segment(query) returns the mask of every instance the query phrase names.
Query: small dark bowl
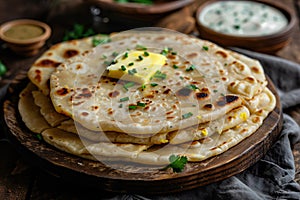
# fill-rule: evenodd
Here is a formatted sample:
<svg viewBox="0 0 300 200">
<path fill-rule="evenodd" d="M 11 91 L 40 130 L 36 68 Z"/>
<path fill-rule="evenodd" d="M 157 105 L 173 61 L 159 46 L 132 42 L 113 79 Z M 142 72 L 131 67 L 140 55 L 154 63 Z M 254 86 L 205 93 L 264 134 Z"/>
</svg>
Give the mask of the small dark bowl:
<svg viewBox="0 0 300 200">
<path fill-rule="evenodd" d="M 288 20 L 288 24 L 285 29 L 282 30 L 273 34 L 262 36 L 237 36 L 229 35 L 214 31 L 201 23 L 199 19 L 199 16 L 204 8 L 209 5 L 216 2 L 221 1 L 228 1 L 226 0 L 210 0 L 201 5 L 197 10 L 196 15 L 197 27 L 201 38 L 212 41 L 224 47 L 231 46 L 239 47 L 260 52 L 272 54 L 276 53 L 278 51 L 287 45 L 291 39 L 291 36 L 293 32 L 294 28 L 296 24 L 296 17 L 294 13 L 288 8 L 287 8 L 281 4 L 277 3 L 273 1 L 263 0 L 251 0 L 256 2 L 263 3 L 272 7 L 276 8 L 284 14 Z"/>
<path fill-rule="evenodd" d="M 119 3 L 114 0 L 82 0 L 88 4 L 98 6 L 102 12 L 103 16 L 108 17 L 111 21 L 115 21 L 117 23 L 121 25 L 126 24 L 130 24 L 141 26 L 148 26 L 152 25 L 159 20 L 164 17 L 173 12 L 190 4 L 196 0 L 153 0 L 153 4 L 149 5 L 138 3 Z"/>
</svg>

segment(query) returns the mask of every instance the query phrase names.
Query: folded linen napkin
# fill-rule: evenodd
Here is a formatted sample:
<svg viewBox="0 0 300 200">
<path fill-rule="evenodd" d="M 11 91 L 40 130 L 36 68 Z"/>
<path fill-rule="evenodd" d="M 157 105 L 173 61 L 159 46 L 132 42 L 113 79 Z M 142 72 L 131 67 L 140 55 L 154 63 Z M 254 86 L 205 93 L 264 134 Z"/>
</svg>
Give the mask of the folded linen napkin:
<svg viewBox="0 0 300 200">
<path fill-rule="evenodd" d="M 219 182 L 187 191 L 169 195 L 159 196 L 143 196 L 134 194 L 118 195 L 110 199 L 142 200 L 153 199 L 161 200 L 168 199 L 182 199 L 197 200 L 220 199 L 241 200 L 284 199 L 300 199 L 300 185 L 294 181 L 295 175 L 295 171 L 294 158 L 292 152 L 292 146 L 300 141 L 300 128 L 296 122 L 288 115 L 284 113 L 283 118 L 284 122 L 282 131 L 278 140 L 271 148 L 263 158 L 254 165 L 243 172 Z M 300 104 L 300 65 L 280 58 L 237 48 L 231 48 L 233 50 L 249 56 L 260 61 L 264 67 L 265 72 L 271 79 L 277 88 L 279 93 L 283 109 L 285 109 Z"/>
</svg>

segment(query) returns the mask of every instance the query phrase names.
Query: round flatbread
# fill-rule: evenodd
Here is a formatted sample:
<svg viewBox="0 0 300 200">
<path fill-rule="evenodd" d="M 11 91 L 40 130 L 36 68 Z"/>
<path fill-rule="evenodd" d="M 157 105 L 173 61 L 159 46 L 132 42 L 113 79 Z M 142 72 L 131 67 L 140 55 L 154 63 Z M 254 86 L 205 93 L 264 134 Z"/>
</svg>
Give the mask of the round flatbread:
<svg viewBox="0 0 300 200">
<path fill-rule="evenodd" d="M 28 75 L 32 82 L 20 93 L 19 108 L 21 116 L 27 127 L 35 133 L 40 133 L 46 142 L 63 151 L 85 158 L 94 160 L 107 161 L 123 160 L 138 163 L 154 165 L 168 164 L 170 155 L 186 155 L 189 161 L 200 161 L 221 153 L 240 142 L 253 133 L 262 125 L 263 121 L 274 108 L 276 103 L 275 97 L 266 86 L 267 82 L 262 67 L 258 61 L 228 50 L 223 49 L 212 43 L 172 32 L 156 31 L 131 31 L 116 35 L 104 40 L 112 42 L 100 45 L 93 49 L 92 41 L 95 37 L 61 43 L 52 47 L 41 56 L 30 69 Z M 45 63 L 57 63 L 46 67 Z M 153 66 L 154 71 L 149 70 L 149 66 Z M 133 62 L 134 68 L 128 65 Z M 137 56 L 132 60 L 131 55 Z M 101 40 L 102 36 L 96 36 Z M 139 66 L 139 62 L 145 65 Z M 116 65 L 119 69 L 115 70 Z"/>
<path fill-rule="evenodd" d="M 51 77 L 51 99 L 57 111 L 71 117 L 85 127 L 95 131 L 113 131 L 137 134 L 152 134 L 172 131 L 215 120 L 223 116 L 233 109 L 242 105 L 243 101 L 251 99 L 260 93 L 265 88 L 266 82 L 262 72 L 261 66 L 257 65 L 250 67 L 229 54 L 223 49 L 209 42 L 196 39 L 174 33 L 152 32 L 135 32 L 116 35 L 109 44 L 98 46 L 89 52 L 68 61 L 59 66 Z M 167 61 L 158 71 L 160 76 L 153 75 L 151 80 L 144 84 L 134 83 L 130 81 L 108 77 L 107 63 L 118 60 L 114 52 L 124 56 L 127 52 L 139 50 L 140 45 L 148 49 L 143 51 L 159 54 L 166 49 L 173 49 L 166 54 Z M 127 83 L 131 83 L 130 87 L 126 88 Z M 126 103 L 121 100 L 127 98 Z M 259 70 L 253 71 L 254 67 Z M 172 55 L 173 51 L 177 55 Z M 135 109 L 130 109 L 132 105 Z M 154 82 L 156 86 L 152 87 Z"/>
</svg>

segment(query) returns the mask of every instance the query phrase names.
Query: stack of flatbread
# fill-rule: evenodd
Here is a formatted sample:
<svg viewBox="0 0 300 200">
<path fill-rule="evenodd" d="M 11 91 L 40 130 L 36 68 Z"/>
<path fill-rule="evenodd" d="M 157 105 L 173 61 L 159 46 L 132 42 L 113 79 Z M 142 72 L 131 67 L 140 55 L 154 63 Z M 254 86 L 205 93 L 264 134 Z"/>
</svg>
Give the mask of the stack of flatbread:
<svg viewBox="0 0 300 200">
<path fill-rule="evenodd" d="M 42 135 L 44 141 L 63 151 L 85 158 L 102 161 L 121 160 L 142 164 L 161 165 L 168 164 L 170 155 L 185 155 L 190 162 L 200 161 L 219 154 L 227 150 L 255 132 L 262 125 L 264 120 L 274 108 L 276 103 L 275 97 L 266 86 L 267 82 L 262 67 L 258 61 L 224 49 L 210 42 L 171 32 L 157 31 L 131 31 L 110 36 L 110 42 L 93 47 L 93 39 L 106 40 L 105 36 L 100 35 L 78 40 L 64 42 L 53 46 L 47 51 L 33 64 L 28 73 L 30 82 L 20 95 L 19 110 L 25 124 L 33 132 Z M 165 56 L 165 63 L 149 78 L 145 78 L 149 73 L 136 73 L 142 67 L 129 69 L 129 65 L 136 65 L 152 53 Z M 124 63 L 120 70 L 128 73 L 125 78 L 111 78 L 109 68 L 119 62 Z M 125 62 L 129 52 L 140 52 L 142 57 L 138 57 L 136 62 L 132 63 Z M 145 82 L 131 81 L 130 75 L 134 76 L 140 74 Z M 146 63 L 143 69 L 147 70 L 151 63 Z"/>
</svg>

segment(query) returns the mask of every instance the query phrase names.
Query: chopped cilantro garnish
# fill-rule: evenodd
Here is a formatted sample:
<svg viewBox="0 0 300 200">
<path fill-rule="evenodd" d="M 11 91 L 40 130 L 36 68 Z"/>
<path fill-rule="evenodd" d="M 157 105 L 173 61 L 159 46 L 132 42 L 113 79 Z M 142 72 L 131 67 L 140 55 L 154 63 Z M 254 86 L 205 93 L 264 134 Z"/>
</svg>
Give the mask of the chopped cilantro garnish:
<svg viewBox="0 0 300 200">
<path fill-rule="evenodd" d="M 38 140 L 42 141 L 42 139 L 43 139 L 41 134 L 36 134 L 36 136 L 38 139 Z"/>
<path fill-rule="evenodd" d="M 138 50 L 147 50 L 147 47 L 146 47 L 142 45 L 137 45 L 136 48 Z"/>
<path fill-rule="evenodd" d="M 125 52 L 124 57 L 123 55 L 123 59 L 128 58 L 128 52 Z"/>
<path fill-rule="evenodd" d="M 122 71 L 126 71 L 126 67 L 123 65 L 122 64 L 121 69 Z"/>
<path fill-rule="evenodd" d="M 0 77 L 4 75 L 7 71 L 7 67 L 0 61 Z"/>
<path fill-rule="evenodd" d="M 90 36 L 95 34 L 95 33 L 92 28 L 85 29 L 84 25 L 76 23 L 76 24 L 73 25 L 73 29 L 69 31 L 66 31 L 64 35 L 63 40 L 64 41 L 75 39 L 77 39 Z"/>
<path fill-rule="evenodd" d="M 106 59 L 107 57 L 107 56 L 103 54 L 102 56 L 101 54 L 101 59 Z"/>
<path fill-rule="evenodd" d="M 142 90 L 146 88 L 146 85 L 144 83 L 141 87 Z"/>
<path fill-rule="evenodd" d="M 129 70 L 128 69 L 128 74 L 133 75 L 138 72 L 137 71 L 134 67 L 133 69 Z"/>
<path fill-rule="evenodd" d="M 233 28 L 238 30 L 239 28 L 240 30 L 240 25 L 234 25 Z"/>
<path fill-rule="evenodd" d="M 110 61 L 104 61 L 104 64 L 108 66 L 112 64 L 114 62 Z"/>
<path fill-rule="evenodd" d="M 171 52 L 172 55 L 177 55 L 177 52 L 173 52 L 175 51 Z"/>
<path fill-rule="evenodd" d="M 159 84 L 155 83 L 151 83 L 150 85 L 153 87 L 157 86 Z"/>
<path fill-rule="evenodd" d="M 141 61 L 143 60 L 143 57 L 141 55 L 137 57 L 139 58 L 136 60 Z"/>
<path fill-rule="evenodd" d="M 124 102 L 129 100 L 129 97 L 124 97 L 120 99 L 120 102 Z"/>
<path fill-rule="evenodd" d="M 129 66 L 133 66 L 135 64 L 132 62 L 127 65 Z"/>
<path fill-rule="evenodd" d="M 139 102 L 138 101 L 137 106 L 144 107 L 147 105 L 144 103 Z"/>
<path fill-rule="evenodd" d="M 178 67 L 178 66 L 174 64 L 173 67 L 175 69 L 179 68 Z"/>
<path fill-rule="evenodd" d="M 127 90 L 128 90 L 128 88 L 133 86 L 136 84 L 133 82 L 128 82 L 126 83 L 125 83 L 123 87 Z"/>
<path fill-rule="evenodd" d="M 119 106 L 117 107 L 122 108 L 123 106 L 123 104 L 119 104 Z"/>
<path fill-rule="evenodd" d="M 118 54 L 117 52 L 113 52 L 112 55 L 113 56 L 115 57 L 119 55 Z"/>
<path fill-rule="evenodd" d="M 192 90 L 200 89 L 196 86 L 197 85 L 192 84 L 187 86 L 186 87 Z"/>
<path fill-rule="evenodd" d="M 214 93 L 217 93 L 219 91 L 217 90 L 213 90 Z"/>
<path fill-rule="evenodd" d="M 181 76 L 179 78 L 182 80 L 185 78 Z"/>
<path fill-rule="evenodd" d="M 136 109 L 137 107 L 137 105 L 129 105 L 129 109 L 132 110 Z"/>
<path fill-rule="evenodd" d="M 166 56 L 169 52 L 169 48 L 166 48 L 162 50 L 161 53 L 162 55 Z"/>
<path fill-rule="evenodd" d="M 149 56 L 149 53 L 145 51 L 144 54 L 145 57 Z"/>
<path fill-rule="evenodd" d="M 208 51 L 209 50 L 208 46 L 202 46 L 202 49 L 206 51 Z"/>
<path fill-rule="evenodd" d="M 194 115 L 192 114 L 194 113 L 189 112 L 182 115 L 183 120 L 184 119 L 186 119 Z"/>
<path fill-rule="evenodd" d="M 107 43 L 111 41 L 111 39 L 107 37 L 108 38 L 104 38 L 98 39 L 95 37 L 92 39 L 92 43 L 93 47 L 95 47 L 99 45 L 100 44 L 102 44 Z"/>
<path fill-rule="evenodd" d="M 161 71 L 158 70 L 158 72 L 157 70 L 153 76 L 155 78 L 161 79 L 165 79 L 166 78 L 166 74 L 161 72 Z"/>
<path fill-rule="evenodd" d="M 189 71 L 192 71 L 196 68 L 194 67 L 196 66 L 192 65 L 187 68 L 186 69 L 187 73 Z"/>
<path fill-rule="evenodd" d="M 169 158 L 169 160 L 170 164 L 166 167 L 168 167 L 172 168 L 174 172 L 182 172 L 188 160 L 186 156 L 172 155 Z"/>
</svg>

